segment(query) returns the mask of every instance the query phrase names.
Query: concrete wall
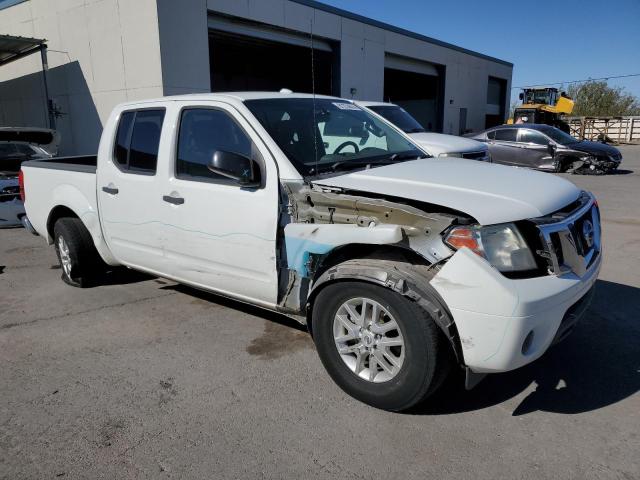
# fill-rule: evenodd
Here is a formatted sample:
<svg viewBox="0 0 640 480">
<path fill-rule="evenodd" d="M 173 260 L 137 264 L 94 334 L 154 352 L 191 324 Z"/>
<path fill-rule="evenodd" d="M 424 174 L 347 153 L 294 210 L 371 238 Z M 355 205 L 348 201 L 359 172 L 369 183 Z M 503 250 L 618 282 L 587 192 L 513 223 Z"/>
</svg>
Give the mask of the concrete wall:
<svg viewBox="0 0 640 480">
<path fill-rule="evenodd" d="M 211 92 L 210 78 L 208 32 L 207 21 L 207 7 L 206 0 L 157 0 L 162 67 L 162 79 L 164 95 L 173 95 L 189 93 Z"/>
<path fill-rule="evenodd" d="M 95 153 L 103 125 L 114 105 L 121 102 L 163 95 L 157 8 L 155 0 L 31 0 L 0 11 L 0 33 L 47 39 L 48 48 L 50 95 L 62 114 L 56 121 L 62 136 L 61 154 L 76 154 Z M 36 54 L 0 67 L 0 124 L 11 126 L 48 126 L 42 81 L 40 56 Z"/>
<path fill-rule="evenodd" d="M 492 76 L 508 80 L 505 95 L 506 109 L 508 113 L 512 70 L 511 66 L 474 55 L 391 31 L 304 4 L 286 0 L 207 0 L 207 6 L 210 11 L 243 18 L 309 34 L 313 23 L 314 35 L 340 42 L 341 82 L 341 96 L 351 98 L 351 89 L 356 88 L 356 99 L 379 101 L 383 99 L 385 53 L 414 58 L 444 66 L 446 71 L 445 78 L 443 129 L 445 133 L 458 133 L 460 108 L 467 108 L 467 127 L 476 130 L 483 129 L 485 123 L 488 77 Z"/>
</svg>

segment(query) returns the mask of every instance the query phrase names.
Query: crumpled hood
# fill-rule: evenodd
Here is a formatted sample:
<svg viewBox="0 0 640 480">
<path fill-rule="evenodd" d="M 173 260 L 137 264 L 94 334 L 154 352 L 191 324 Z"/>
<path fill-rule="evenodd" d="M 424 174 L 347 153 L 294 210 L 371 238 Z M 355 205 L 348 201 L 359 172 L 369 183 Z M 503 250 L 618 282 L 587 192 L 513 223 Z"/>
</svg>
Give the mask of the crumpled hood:
<svg viewBox="0 0 640 480">
<path fill-rule="evenodd" d="M 598 142 L 586 141 L 585 140 L 567 145 L 567 148 L 584 152 L 589 153 L 595 155 L 612 155 L 616 156 L 620 153 L 617 148 L 609 145 Z"/>
<path fill-rule="evenodd" d="M 487 146 L 480 142 L 471 139 L 450 135 L 427 132 L 411 133 L 409 135 L 413 141 L 417 143 L 433 156 L 437 156 L 443 153 L 451 153 L 474 152 L 487 150 Z"/>
<path fill-rule="evenodd" d="M 463 212 L 475 218 L 480 224 L 487 225 L 543 216 L 560 209 L 578 198 L 580 191 L 573 183 L 551 174 L 506 166 L 476 162 L 455 158 L 434 159 L 428 158 L 373 168 L 315 181 L 316 184 L 409 199 L 443 206 Z"/>
</svg>

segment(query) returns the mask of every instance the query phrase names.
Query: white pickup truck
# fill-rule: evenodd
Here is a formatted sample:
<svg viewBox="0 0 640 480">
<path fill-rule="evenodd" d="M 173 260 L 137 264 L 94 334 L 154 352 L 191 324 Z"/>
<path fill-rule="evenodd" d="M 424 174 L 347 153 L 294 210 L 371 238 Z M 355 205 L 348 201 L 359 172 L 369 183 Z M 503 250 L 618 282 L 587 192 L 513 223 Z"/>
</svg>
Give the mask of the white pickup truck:
<svg viewBox="0 0 640 480">
<path fill-rule="evenodd" d="M 102 267 L 123 265 L 288 315 L 308 326 L 325 368 L 342 389 L 368 404 L 393 411 L 409 408 L 436 390 L 453 365 L 465 369 L 469 388 L 486 373 L 512 370 L 539 358 L 551 345 L 566 336 L 587 306 L 601 263 L 599 210 L 594 197 L 565 180 L 548 174 L 453 158 L 430 158 L 404 132 L 346 99 L 296 94 L 247 92 L 179 96 L 119 105 L 106 122 L 97 157 L 73 157 L 25 162 L 20 175 L 27 215 L 26 225 L 55 246 L 66 282 L 80 287 L 95 280 Z"/>
</svg>

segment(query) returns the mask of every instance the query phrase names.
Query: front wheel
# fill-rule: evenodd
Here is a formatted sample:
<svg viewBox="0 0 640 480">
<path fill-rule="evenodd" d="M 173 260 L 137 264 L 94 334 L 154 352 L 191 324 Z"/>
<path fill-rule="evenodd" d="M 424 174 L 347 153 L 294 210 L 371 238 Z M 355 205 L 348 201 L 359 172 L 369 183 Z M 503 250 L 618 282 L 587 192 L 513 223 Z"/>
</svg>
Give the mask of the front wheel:
<svg viewBox="0 0 640 480">
<path fill-rule="evenodd" d="M 395 292 L 379 286 L 363 282 L 340 282 L 326 286 L 318 295 L 314 304 L 312 323 L 314 339 L 321 360 L 334 381 L 348 394 L 374 407 L 392 411 L 405 410 L 424 400 L 437 389 L 448 372 L 450 365 L 449 346 L 428 312 L 412 301 Z"/>
</svg>

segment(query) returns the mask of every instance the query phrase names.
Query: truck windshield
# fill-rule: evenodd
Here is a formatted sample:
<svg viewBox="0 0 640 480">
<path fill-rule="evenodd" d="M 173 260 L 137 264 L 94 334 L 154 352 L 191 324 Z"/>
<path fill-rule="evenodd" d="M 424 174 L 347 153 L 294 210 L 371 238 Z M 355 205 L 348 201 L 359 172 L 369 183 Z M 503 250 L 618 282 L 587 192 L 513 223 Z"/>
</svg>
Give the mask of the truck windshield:
<svg viewBox="0 0 640 480">
<path fill-rule="evenodd" d="M 380 115 L 407 133 L 421 133 L 427 131 L 420 123 L 401 107 L 393 105 L 380 105 L 378 106 L 370 106 L 369 109 Z"/>
<path fill-rule="evenodd" d="M 382 165 L 427 156 L 415 145 L 400 134 L 389 125 L 363 109 L 346 100 L 319 98 L 277 98 L 271 99 L 247 100 L 245 104 L 303 176 L 312 176 L 329 172 Z"/>
</svg>

